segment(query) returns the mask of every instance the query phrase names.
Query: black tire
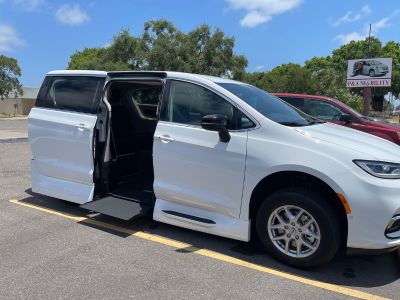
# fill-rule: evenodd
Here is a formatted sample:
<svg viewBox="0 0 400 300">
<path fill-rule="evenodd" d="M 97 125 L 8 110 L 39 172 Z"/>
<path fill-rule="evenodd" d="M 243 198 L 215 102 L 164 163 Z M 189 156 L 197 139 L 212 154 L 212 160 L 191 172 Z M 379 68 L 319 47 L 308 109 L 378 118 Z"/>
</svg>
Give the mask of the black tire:
<svg viewBox="0 0 400 300">
<path fill-rule="evenodd" d="M 298 188 L 292 189 L 285 189 L 274 193 L 264 200 L 259 209 L 256 216 L 256 229 L 257 235 L 261 243 L 267 251 L 277 259 L 289 265 L 302 268 L 309 268 L 323 265 L 328 263 L 336 254 L 340 246 L 341 238 L 341 226 L 338 215 L 334 208 L 319 195 L 309 190 Z M 293 257 L 279 250 L 270 237 L 268 227 L 269 217 L 273 214 L 275 210 L 285 205 L 297 207 L 303 209 L 313 217 L 319 227 L 318 231 L 320 235 L 319 243 L 315 250 L 308 249 L 315 252 L 305 257 Z M 305 240 L 305 235 L 300 233 L 300 239 Z M 296 243 L 295 239 L 288 244 L 295 245 L 290 243 Z"/>
<path fill-rule="evenodd" d="M 370 70 L 369 73 L 370 78 L 371 77 L 375 77 L 375 71 L 374 70 Z"/>
</svg>

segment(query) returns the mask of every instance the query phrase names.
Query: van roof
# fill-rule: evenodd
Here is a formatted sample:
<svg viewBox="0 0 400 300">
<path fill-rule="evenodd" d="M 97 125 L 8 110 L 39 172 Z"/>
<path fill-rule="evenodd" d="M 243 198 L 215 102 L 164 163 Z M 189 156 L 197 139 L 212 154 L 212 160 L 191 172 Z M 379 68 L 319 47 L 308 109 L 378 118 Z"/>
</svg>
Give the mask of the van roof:
<svg viewBox="0 0 400 300">
<path fill-rule="evenodd" d="M 55 70 L 47 73 L 47 75 L 54 76 L 71 76 L 75 75 L 80 76 L 92 76 L 107 77 L 108 75 L 112 76 L 135 75 L 137 76 L 146 74 L 151 75 L 155 75 L 159 78 L 161 74 L 164 74 L 160 77 L 176 78 L 185 79 L 205 79 L 217 83 L 241 83 L 239 82 L 225 78 L 206 75 L 179 72 L 165 71 L 123 71 L 111 72 L 91 70 Z"/>
<path fill-rule="evenodd" d="M 57 75 L 61 76 L 66 75 L 70 75 L 89 76 L 102 76 L 106 77 L 107 76 L 107 72 L 103 71 L 87 70 L 55 70 L 47 73 L 47 75 L 57 76 Z"/>
</svg>

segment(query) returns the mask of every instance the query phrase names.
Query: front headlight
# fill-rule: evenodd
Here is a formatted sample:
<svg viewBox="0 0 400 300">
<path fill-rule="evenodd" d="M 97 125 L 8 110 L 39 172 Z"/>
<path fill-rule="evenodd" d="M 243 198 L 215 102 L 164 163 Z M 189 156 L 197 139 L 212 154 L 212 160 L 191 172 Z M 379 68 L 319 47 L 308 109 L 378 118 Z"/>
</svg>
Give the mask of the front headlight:
<svg viewBox="0 0 400 300">
<path fill-rule="evenodd" d="M 368 173 L 376 177 L 390 179 L 400 179 L 400 164 L 384 162 L 376 161 L 358 160 L 354 160 L 354 163 Z"/>
</svg>

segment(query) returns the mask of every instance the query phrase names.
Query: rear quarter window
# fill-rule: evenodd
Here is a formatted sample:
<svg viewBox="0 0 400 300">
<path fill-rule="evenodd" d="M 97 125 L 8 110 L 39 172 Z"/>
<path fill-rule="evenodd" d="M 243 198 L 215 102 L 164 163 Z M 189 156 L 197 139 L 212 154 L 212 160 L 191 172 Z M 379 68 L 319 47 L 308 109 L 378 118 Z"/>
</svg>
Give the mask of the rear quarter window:
<svg viewBox="0 0 400 300">
<path fill-rule="evenodd" d="M 103 91 L 105 80 L 103 77 L 78 76 L 47 76 L 44 81 L 40 90 L 36 103 L 36 107 L 42 107 L 54 109 L 70 111 L 93 114 L 97 113 L 98 108 Z"/>
</svg>

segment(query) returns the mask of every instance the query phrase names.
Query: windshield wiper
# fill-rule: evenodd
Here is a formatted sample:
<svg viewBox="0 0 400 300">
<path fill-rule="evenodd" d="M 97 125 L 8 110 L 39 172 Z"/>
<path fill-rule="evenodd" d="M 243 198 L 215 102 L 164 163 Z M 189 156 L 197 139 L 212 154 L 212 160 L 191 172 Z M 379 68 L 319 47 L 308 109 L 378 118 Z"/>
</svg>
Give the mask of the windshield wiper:
<svg viewBox="0 0 400 300">
<path fill-rule="evenodd" d="M 311 121 L 310 121 L 308 125 L 320 124 L 327 123 L 325 121 L 316 119 Z"/>
<path fill-rule="evenodd" d="M 308 124 L 301 123 L 295 122 L 278 122 L 279 124 L 292 127 L 298 127 L 307 126 Z"/>
</svg>

